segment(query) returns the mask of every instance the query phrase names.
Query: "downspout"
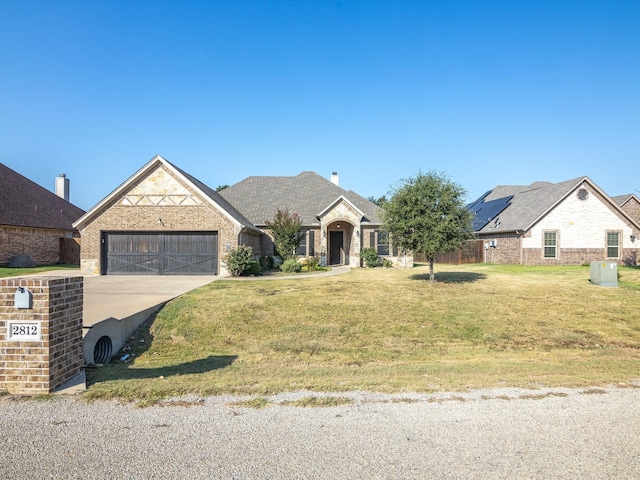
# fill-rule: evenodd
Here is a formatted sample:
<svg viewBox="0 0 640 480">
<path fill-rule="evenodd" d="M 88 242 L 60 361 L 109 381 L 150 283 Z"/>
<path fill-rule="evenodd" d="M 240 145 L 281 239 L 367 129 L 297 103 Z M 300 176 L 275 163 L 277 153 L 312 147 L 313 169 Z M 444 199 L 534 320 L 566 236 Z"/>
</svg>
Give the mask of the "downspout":
<svg viewBox="0 0 640 480">
<path fill-rule="evenodd" d="M 514 231 L 518 237 L 519 251 L 520 261 L 520 265 L 523 265 L 523 250 L 522 239 L 523 235 L 522 234 L 523 232 L 519 230 Z"/>
</svg>

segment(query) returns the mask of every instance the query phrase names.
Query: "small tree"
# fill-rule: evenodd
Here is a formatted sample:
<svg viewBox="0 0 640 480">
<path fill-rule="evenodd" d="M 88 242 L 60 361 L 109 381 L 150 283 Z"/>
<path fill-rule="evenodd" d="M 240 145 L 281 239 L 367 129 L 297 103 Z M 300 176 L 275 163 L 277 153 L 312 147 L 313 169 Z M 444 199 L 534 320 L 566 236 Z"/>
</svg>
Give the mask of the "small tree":
<svg viewBox="0 0 640 480">
<path fill-rule="evenodd" d="M 437 254 L 456 251 L 462 248 L 465 242 L 473 237 L 472 220 L 472 212 L 467 209 L 463 198 L 466 192 L 461 186 L 434 172 L 423 173 L 419 172 L 415 178 L 404 180 L 402 185 L 393 192 L 393 196 L 383 207 L 384 228 L 391 234 L 393 244 L 402 250 L 424 255 L 429 263 L 429 273 L 431 282 L 435 279 L 434 268 L 434 259 Z"/>
<path fill-rule="evenodd" d="M 302 240 L 302 226 L 300 217 L 295 213 L 291 213 L 287 210 L 282 210 L 278 209 L 273 220 L 265 222 L 267 229 L 269 229 L 274 239 L 276 249 L 280 256 L 285 260 L 295 257 L 295 253 Z"/>
</svg>

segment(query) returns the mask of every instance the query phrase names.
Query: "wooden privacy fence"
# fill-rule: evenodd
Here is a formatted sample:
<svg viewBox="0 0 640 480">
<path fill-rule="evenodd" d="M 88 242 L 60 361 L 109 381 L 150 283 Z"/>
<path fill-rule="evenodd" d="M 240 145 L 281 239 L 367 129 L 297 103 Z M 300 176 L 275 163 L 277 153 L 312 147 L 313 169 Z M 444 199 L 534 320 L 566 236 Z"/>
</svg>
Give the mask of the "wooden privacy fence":
<svg viewBox="0 0 640 480">
<path fill-rule="evenodd" d="M 458 265 L 484 262 L 484 240 L 470 240 L 462 250 L 446 254 L 437 255 L 435 258 L 435 263 Z M 425 262 L 427 261 L 425 257 L 421 255 L 414 255 L 414 262 Z"/>
<path fill-rule="evenodd" d="M 73 265 L 80 264 L 80 238 L 60 238 L 59 263 L 64 264 L 71 264 Z"/>
</svg>

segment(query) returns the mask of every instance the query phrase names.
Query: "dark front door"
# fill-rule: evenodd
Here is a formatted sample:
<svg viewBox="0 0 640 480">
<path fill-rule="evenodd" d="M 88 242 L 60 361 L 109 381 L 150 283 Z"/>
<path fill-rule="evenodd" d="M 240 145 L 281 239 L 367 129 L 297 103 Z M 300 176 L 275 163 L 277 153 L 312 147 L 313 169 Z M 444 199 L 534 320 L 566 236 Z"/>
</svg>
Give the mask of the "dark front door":
<svg viewBox="0 0 640 480">
<path fill-rule="evenodd" d="M 342 231 L 330 231 L 329 264 L 331 265 L 342 264 L 342 257 L 343 243 L 344 239 Z"/>
<path fill-rule="evenodd" d="M 180 275 L 217 274 L 217 232 L 176 232 L 168 233 L 146 232 L 111 232 L 103 234 L 103 274 L 117 274 Z"/>
</svg>

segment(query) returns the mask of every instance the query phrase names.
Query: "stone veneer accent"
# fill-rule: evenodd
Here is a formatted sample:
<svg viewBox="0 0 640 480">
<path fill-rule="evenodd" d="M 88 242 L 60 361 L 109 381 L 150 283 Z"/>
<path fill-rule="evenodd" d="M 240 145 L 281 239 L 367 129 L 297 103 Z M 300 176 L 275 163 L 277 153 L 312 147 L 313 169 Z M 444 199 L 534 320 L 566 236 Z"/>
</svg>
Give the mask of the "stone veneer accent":
<svg viewBox="0 0 640 480">
<path fill-rule="evenodd" d="M 623 205 L 622 208 L 625 212 L 632 216 L 637 222 L 640 222 L 640 203 L 634 198 L 632 198 Z"/>
<path fill-rule="evenodd" d="M 52 392 L 69 380 L 82 373 L 83 365 L 82 325 L 83 309 L 83 277 L 15 277 L 0 279 L 0 389 L 15 394 L 39 394 Z M 35 321 L 40 323 L 41 338 L 36 341 L 9 341 L 8 326 L 9 321 Z M 14 306 L 14 298 L 18 287 L 23 287 L 31 292 L 33 300 L 32 309 L 19 309 Z"/>
</svg>

